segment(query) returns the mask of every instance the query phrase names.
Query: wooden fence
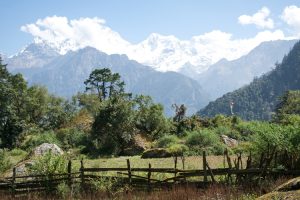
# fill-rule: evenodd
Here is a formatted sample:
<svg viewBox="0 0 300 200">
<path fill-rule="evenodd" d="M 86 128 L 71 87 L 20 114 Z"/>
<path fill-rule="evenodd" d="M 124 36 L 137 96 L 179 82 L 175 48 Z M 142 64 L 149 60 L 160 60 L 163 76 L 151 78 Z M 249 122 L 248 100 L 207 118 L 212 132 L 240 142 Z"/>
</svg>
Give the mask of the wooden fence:
<svg viewBox="0 0 300 200">
<path fill-rule="evenodd" d="M 181 169 L 177 169 L 177 158 L 174 159 L 174 168 L 152 168 L 151 164 L 146 168 L 132 168 L 129 158 L 127 161 L 127 167 L 119 168 L 88 168 L 84 167 L 84 163 L 81 159 L 81 165 L 78 172 L 71 172 L 73 162 L 69 161 L 67 167 L 67 173 L 60 174 L 17 176 L 15 167 L 13 170 L 12 176 L 0 180 L 0 190 L 9 192 L 13 195 L 21 194 L 38 191 L 54 191 L 60 183 L 66 183 L 70 187 L 74 184 L 80 184 L 81 189 L 85 189 L 92 186 L 93 181 L 109 179 L 113 178 L 118 180 L 119 184 L 125 184 L 131 187 L 138 189 L 140 188 L 148 190 L 152 190 L 156 188 L 170 187 L 176 184 L 195 184 L 202 186 L 215 182 L 219 182 L 218 177 L 223 176 L 222 180 L 233 184 L 248 180 L 253 177 L 262 178 L 269 176 L 274 176 L 276 177 L 285 175 L 296 176 L 300 176 L 300 170 L 278 170 L 263 166 L 260 168 L 252 168 L 252 163 L 251 153 L 248 158 L 245 166 L 243 166 L 242 157 L 240 153 L 233 162 L 226 151 L 224 155 L 224 162 L 227 162 L 228 167 L 212 169 L 209 165 L 206 158 L 206 153 L 203 151 L 202 165 L 202 169 L 195 169 L 189 170 Z M 165 174 L 167 178 L 159 179 L 152 176 L 156 173 Z"/>
</svg>

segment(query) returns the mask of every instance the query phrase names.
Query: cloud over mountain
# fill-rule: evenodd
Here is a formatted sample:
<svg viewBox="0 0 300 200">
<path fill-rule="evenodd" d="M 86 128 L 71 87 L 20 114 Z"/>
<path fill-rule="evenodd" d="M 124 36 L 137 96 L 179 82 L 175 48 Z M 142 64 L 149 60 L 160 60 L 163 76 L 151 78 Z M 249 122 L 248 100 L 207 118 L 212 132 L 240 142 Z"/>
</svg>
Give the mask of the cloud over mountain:
<svg viewBox="0 0 300 200">
<path fill-rule="evenodd" d="M 267 31 L 267 30 L 259 32 L 252 38 L 244 38 L 238 39 L 234 38 L 232 34 L 218 30 L 214 30 L 200 35 L 194 36 L 189 40 L 181 40 L 172 35 L 168 36 L 164 36 L 156 33 L 151 34 L 149 37 L 137 44 L 133 44 L 126 40 L 117 32 L 107 26 L 105 20 L 98 18 L 89 18 L 69 19 L 65 17 L 53 16 L 42 19 L 38 19 L 35 23 L 27 24 L 21 27 L 21 30 L 32 35 L 37 43 L 44 42 L 57 49 L 59 53 L 64 54 L 70 50 L 75 50 L 90 46 L 109 54 L 126 54 L 130 58 L 147 65 L 155 67 L 158 71 L 179 71 L 184 64 L 188 63 L 197 67 L 198 73 L 206 70 L 208 66 L 223 58 L 230 60 L 236 59 L 246 54 L 263 41 L 277 40 L 286 38 L 284 34 L 281 30 Z"/>
</svg>

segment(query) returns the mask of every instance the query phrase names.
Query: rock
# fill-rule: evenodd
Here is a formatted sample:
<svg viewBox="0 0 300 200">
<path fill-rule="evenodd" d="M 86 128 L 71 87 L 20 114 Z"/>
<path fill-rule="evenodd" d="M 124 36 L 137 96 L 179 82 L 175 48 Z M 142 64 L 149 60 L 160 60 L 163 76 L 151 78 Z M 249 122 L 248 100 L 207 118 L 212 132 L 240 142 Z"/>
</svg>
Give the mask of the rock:
<svg viewBox="0 0 300 200">
<path fill-rule="evenodd" d="M 52 154 L 57 155 L 62 155 L 64 153 L 62 149 L 55 144 L 44 143 L 38 146 L 32 151 L 31 156 L 41 156 L 45 154 L 50 151 Z"/>
<path fill-rule="evenodd" d="M 226 135 L 221 135 L 222 140 L 224 143 L 225 144 L 229 147 L 236 147 L 238 145 L 238 141 L 235 139 L 231 138 Z"/>
<path fill-rule="evenodd" d="M 142 158 L 163 158 L 170 157 L 173 155 L 166 150 L 167 149 L 159 148 L 153 148 L 155 149 L 151 149 L 144 151 L 141 157 Z"/>
<path fill-rule="evenodd" d="M 16 171 L 16 175 L 25 175 L 27 171 L 27 169 L 33 165 L 34 163 L 34 161 L 32 160 L 28 160 L 26 161 L 25 161 L 21 163 L 19 163 L 16 167 L 15 165 Z"/>
</svg>

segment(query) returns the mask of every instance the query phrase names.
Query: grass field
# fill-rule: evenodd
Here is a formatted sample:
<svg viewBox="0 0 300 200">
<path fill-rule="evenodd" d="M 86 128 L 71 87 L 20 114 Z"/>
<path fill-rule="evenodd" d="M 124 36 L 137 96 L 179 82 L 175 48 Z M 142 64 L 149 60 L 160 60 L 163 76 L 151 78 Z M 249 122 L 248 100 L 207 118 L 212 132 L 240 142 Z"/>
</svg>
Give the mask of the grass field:
<svg viewBox="0 0 300 200">
<path fill-rule="evenodd" d="M 144 167 L 147 168 L 150 162 L 152 167 L 153 168 L 173 168 L 174 166 L 174 159 L 172 158 L 159 158 L 145 159 L 141 159 L 140 156 L 133 156 L 129 157 L 122 157 L 110 158 L 88 159 L 84 159 L 84 166 L 87 167 L 127 167 L 127 165 L 126 160 L 129 159 L 131 164 L 132 169 L 133 168 L 137 167 L 142 168 Z M 185 158 L 185 169 L 202 169 L 202 156 L 191 156 Z M 207 156 L 207 160 L 211 168 L 217 168 L 224 167 L 223 160 L 223 156 Z M 179 156 L 177 163 L 178 161 L 177 167 L 178 169 L 182 169 L 182 160 Z M 76 165 L 79 165 L 79 160 L 75 161 Z"/>
</svg>

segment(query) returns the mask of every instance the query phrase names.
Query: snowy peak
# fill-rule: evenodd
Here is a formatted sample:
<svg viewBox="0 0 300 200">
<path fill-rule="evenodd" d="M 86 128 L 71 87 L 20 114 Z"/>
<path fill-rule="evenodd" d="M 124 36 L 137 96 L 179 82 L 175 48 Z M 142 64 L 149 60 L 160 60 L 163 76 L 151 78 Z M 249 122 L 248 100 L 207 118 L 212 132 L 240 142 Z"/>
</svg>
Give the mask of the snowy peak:
<svg viewBox="0 0 300 200">
<path fill-rule="evenodd" d="M 60 55 L 57 50 L 51 47 L 46 43 L 32 43 L 28 45 L 16 55 L 12 56 L 8 59 L 9 68 L 13 70 L 15 69 L 26 68 L 36 68 L 41 67 L 53 60 L 56 57 Z"/>
</svg>

